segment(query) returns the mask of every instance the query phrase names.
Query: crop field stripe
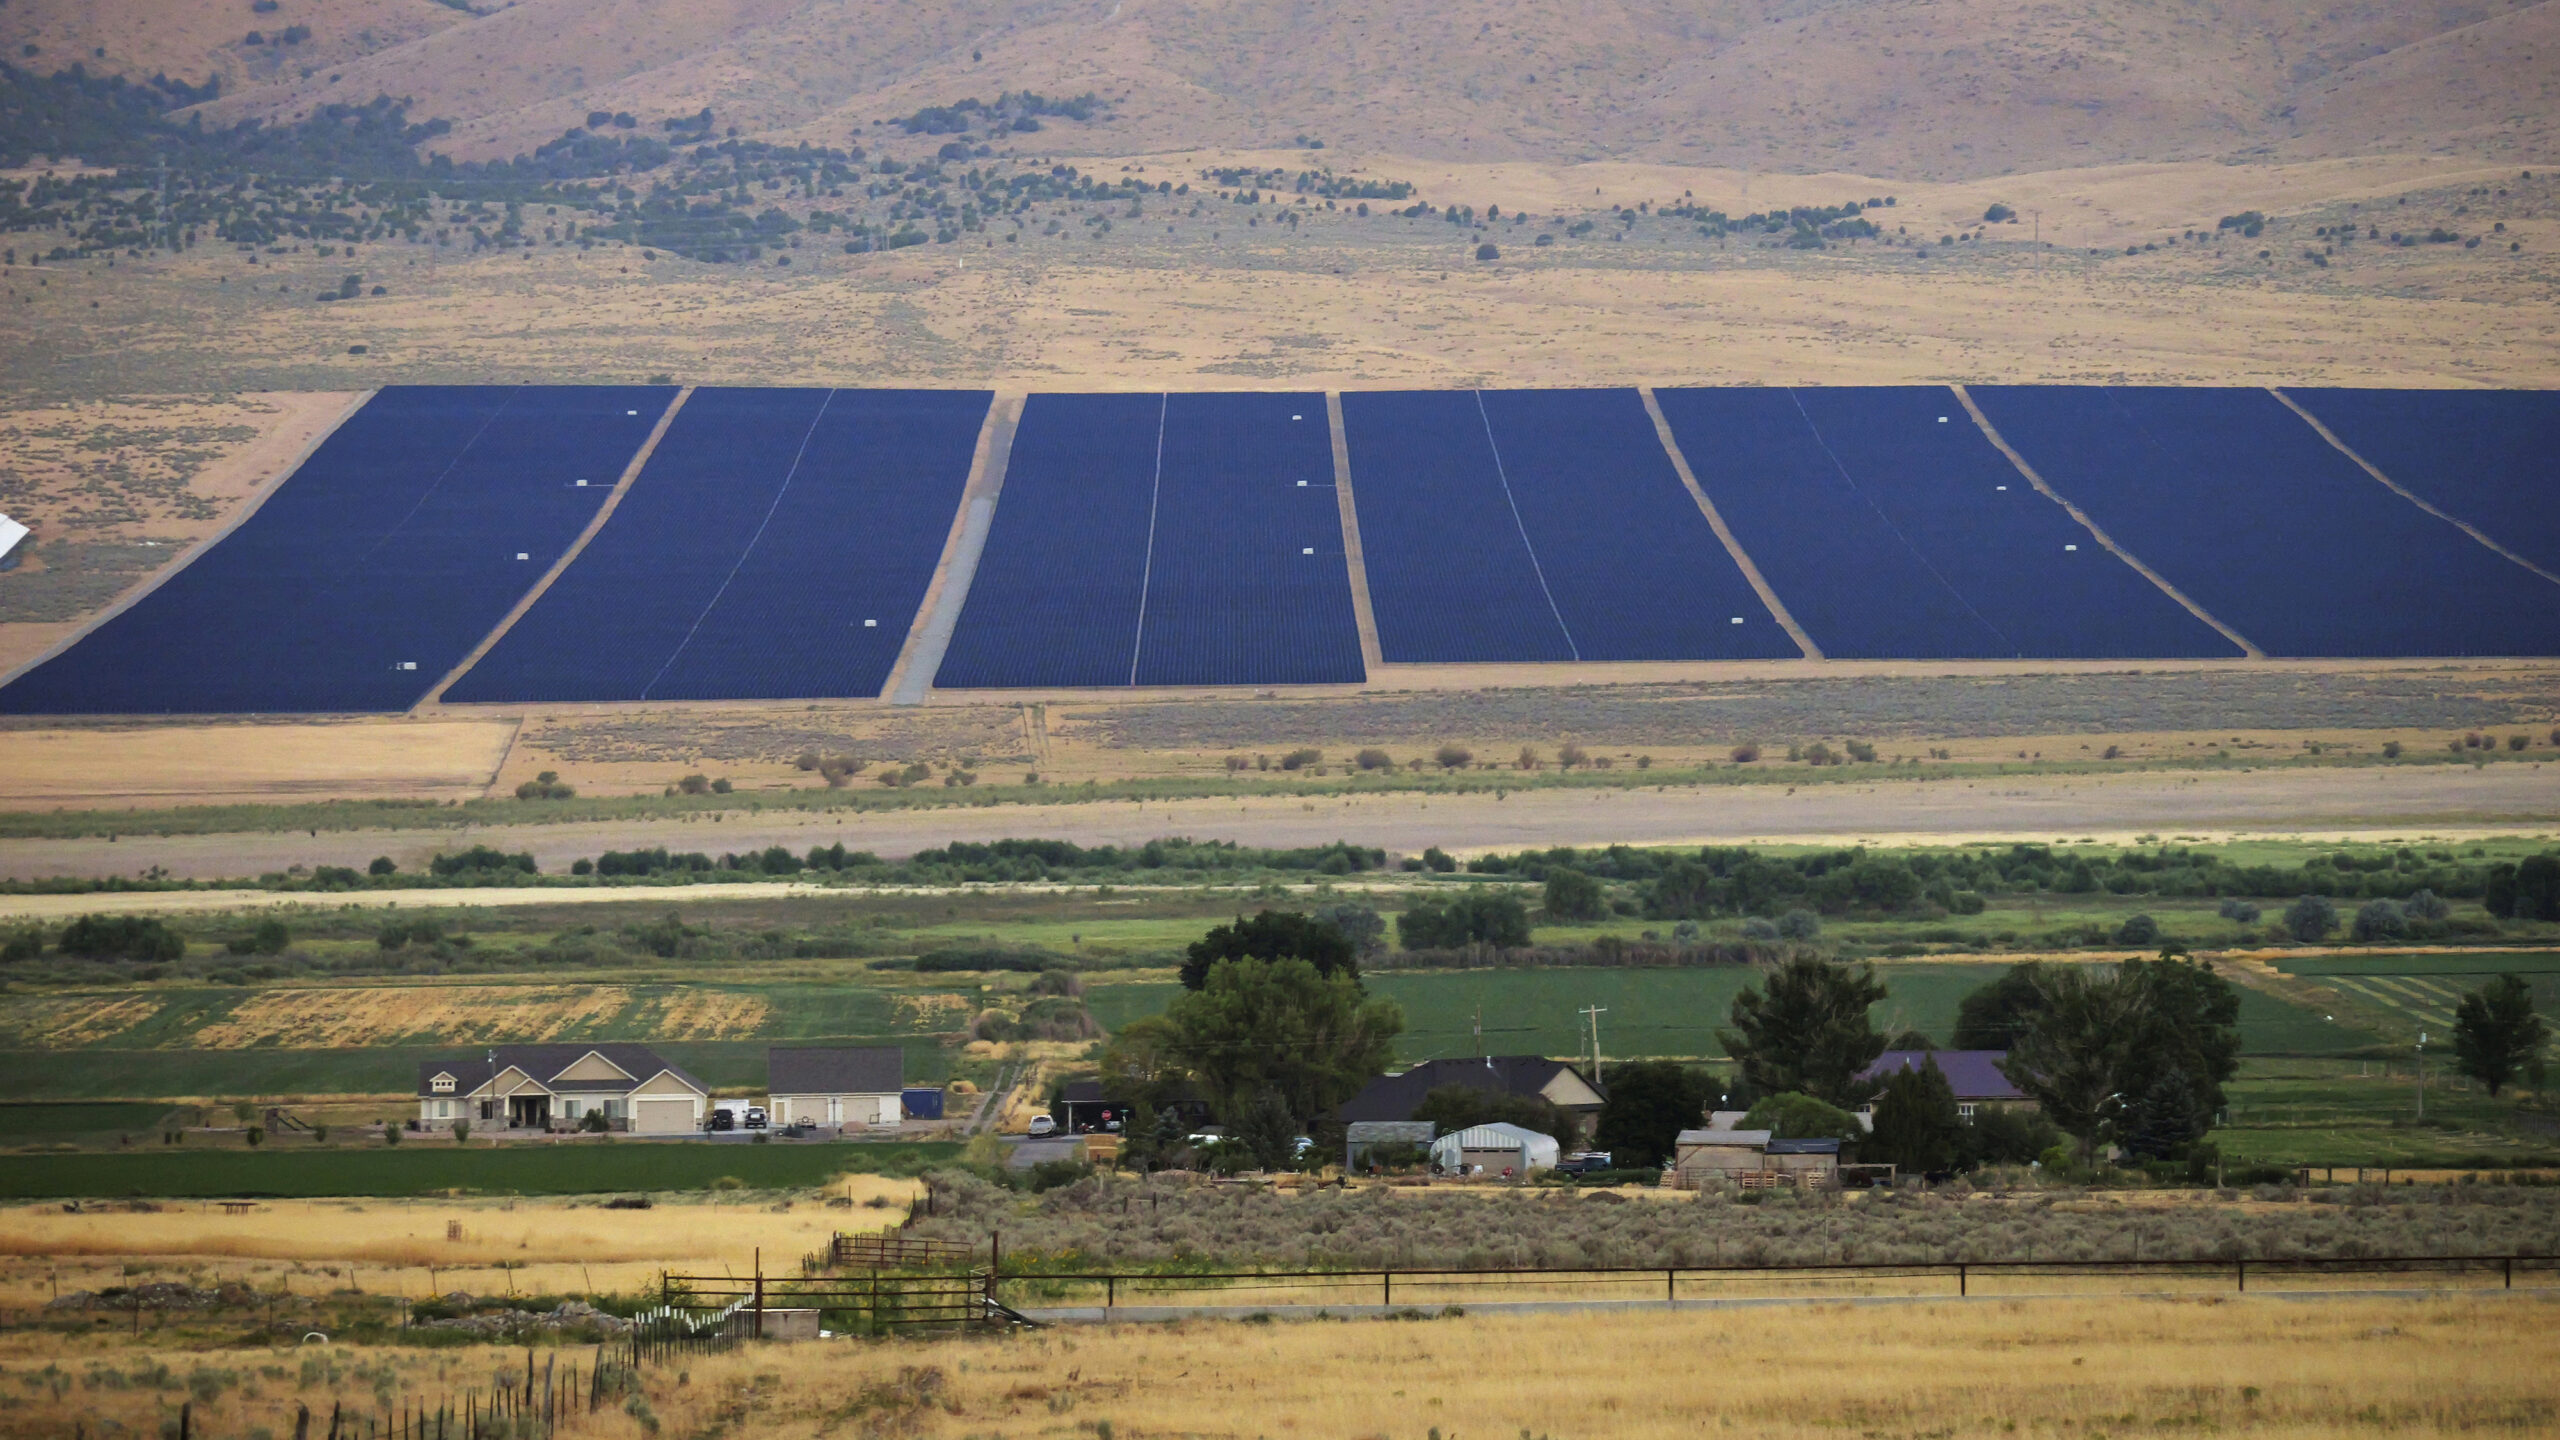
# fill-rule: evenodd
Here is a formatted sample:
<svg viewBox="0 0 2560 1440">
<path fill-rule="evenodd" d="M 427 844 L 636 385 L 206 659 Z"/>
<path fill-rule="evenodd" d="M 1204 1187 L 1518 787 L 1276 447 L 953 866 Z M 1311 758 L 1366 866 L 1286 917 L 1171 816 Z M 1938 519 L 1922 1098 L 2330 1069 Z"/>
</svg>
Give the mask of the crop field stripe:
<svg viewBox="0 0 2560 1440">
<path fill-rule="evenodd" d="M 992 398 L 982 422 L 957 510 L 901 652 L 882 688 L 895 705 L 922 705 L 944 654 L 991 525 L 995 494 L 999 493 L 1022 397 L 999 395 Z"/>
<path fill-rule="evenodd" d="M 629 460 L 604 502 L 582 532 L 508 612 L 412 709 L 421 709 L 440 704 L 449 687 L 471 670 L 549 590 L 607 523 L 695 388 L 687 385 L 679 390 L 644 442 Z M 510 753 L 521 727 L 509 739 Z M 496 773 L 503 773 L 505 760 L 503 756 Z"/>
<path fill-rule="evenodd" d="M 1129 670 L 1129 685 L 1136 686 L 1144 645 L 1148 597 L 1152 583 L 1157 521 L 1161 503 L 1162 491 L 1165 420 L 1169 409 L 1170 393 L 1159 393 L 1159 415 L 1150 493 L 1145 558 L 1142 568 L 1137 617 Z"/>
<path fill-rule="evenodd" d="M 1772 588 L 1696 478 L 1659 403 L 1651 385 L 1636 387 L 1671 465 L 1719 539 L 1752 588 L 1808 660 L 1824 660 L 1825 655 Z"/>
<path fill-rule="evenodd" d="M 1365 673 L 1375 674 L 1383 659 L 1367 573 L 1366 556 L 1358 518 L 1340 392 L 1326 392 L 1325 401 L 1334 472 L 1337 509 L 1344 539 L 1346 565 Z"/>
<path fill-rule="evenodd" d="M 2053 488 L 2030 462 L 2012 446 L 1980 408 L 1963 384 L 1949 386 L 1980 431 L 2032 487 L 2065 510 L 2093 539 L 2195 617 L 2210 626 L 2243 652 L 2245 659 L 2266 659 L 2259 647 L 2209 611 L 2115 539 L 2086 512 Z"/>
<path fill-rule="evenodd" d="M 754 533 L 738 554 L 721 583 L 638 697 L 645 700 L 699 634 L 703 624 L 730 589 L 764 537 L 806 459 L 811 439 L 815 436 L 838 392 L 830 389 L 812 417 L 793 459 Z"/>
<path fill-rule="evenodd" d="M 609 465 L 618 472 L 675 393 L 673 388 L 561 387 L 388 387 L 339 427 L 237 529 L 136 606 L 0 695 L 0 711 L 15 713 L 387 713 L 412 708 L 502 619 L 538 575 L 590 522 L 608 487 L 573 484 Z"/>
<path fill-rule="evenodd" d="M 2269 387 L 2269 393 L 2306 423 L 2325 440 L 2375 480 L 2399 496 L 2446 523 L 2454 525 L 2483 546 L 2552 583 L 2560 585 L 2560 576 L 2513 550 L 2468 521 L 2445 510 L 2397 482 L 2338 436 L 2332 429 L 2280 387 Z"/>
<path fill-rule="evenodd" d="M 1841 460 L 1830 439 L 1808 411 L 1799 387 L 1789 387 L 1788 394 L 1812 436 L 1842 481 L 1929 573 L 1962 605 L 1966 612 L 1993 634 L 2005 646 L 2015 649 L 2015 642 L 2005 630 L 1986 615 L 1911 538 L 1909 534 L 1856 478 Z"/>
<path fill-rule="evenodd" d="M 340 413 L 286 464 L 257 484 L 229 517 L 166 564 L 134 584 L 105 607 L 33 657 L 0 674 L 0 690 L 78 645 L 93 633 L 146 600 L 249 522 L 334 434 L 370 403 L 378 391 L 363 391 L 354 396 Z"/>
<path fill-rule="evenodd" d="M 2470 536 L 2381 488 L 2262 388 L 1985 387 L 1972 391 L 1991 420 L 2053 483 L 2207 608 L 2277 657 L 2534 657 L 2560 655 L 2560 612 L 2550 583 L 2478 545 Z"/>
<path fill-rule="evenodd" d="M 1499 443 L 1484 405 L 1483 393 L 1480 389 L 1472 392 L 1493 460 L 1495 474 L 1502 487 L 1504 497 L 1548 607 L 1575 660 L 1582 659 L 1569 628 L 1556 604 L 1553 592 L 1521 516 L 1503 464 Z"/>
</svg>

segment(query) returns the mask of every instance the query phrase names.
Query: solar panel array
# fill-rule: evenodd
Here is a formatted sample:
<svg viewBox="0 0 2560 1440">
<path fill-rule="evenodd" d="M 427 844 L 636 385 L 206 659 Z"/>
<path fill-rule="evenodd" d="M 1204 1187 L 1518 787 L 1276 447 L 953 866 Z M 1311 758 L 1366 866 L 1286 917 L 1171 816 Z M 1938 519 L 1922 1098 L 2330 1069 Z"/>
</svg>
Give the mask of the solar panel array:
<svg viewBox="0 0 2560 1440">
<path fill-rule="evenodd" d="M 2489 391 L 2327 389 L 2286 392 L 2350 447 L 2402 487 L 2548 571 L 2560 573 L 2560 407 L 2560 391 Z"/>
<path fill-rule="evenodd" d="M 0 714 L 395 712 L 415 704 L 479 642 L 584 529 L 673 397 L 671 388 L 390 387 L 371 398 L 230 534 L 67 650 L 0 690 Z"/>
<path fill-rule="evenodd" d="M 2338 443 L 2266 390 L 1979 386 L 1969 393 L 1998 437 L 2061 498 L 2043 493 L 1950 389 L 1665 389 L 1655 398 L 1680 457 L 1778 601 L 1831 658 L 2153 658 L 2233 656 L 2239 648 L 2117 550 L 2272 656 L 2560 655 L 2560 561 L 2560 509 L 2551 490 L 2560 393 L 2290 390 Z M 3 714 L 397 711 L 415 704 L 495 626 L 590 522 L 673 396 L 667 388 L 392 387 L 375 396 L 230 534 L 69 648 L 0 689 Z M 864 697 L 884 689 L 951 532 L 992 397 L 986 392 L 704 389 L 693 393 L 610 518 L 554 584 L 447 693 L 455 702 Z M 1324 397 L 1313 394 L 1033 395 L 1022 412 L 987 544 L 934 683 L 952 689 L 1359 682 L 1364 677 Z M 1627 390 L 1351 392 L 1340 403 L 1383 658 L 1408 663 L 1788 658 L 1798 652 L 1684 482 L 1639 392 Z"/>
<path fill-rule="evenodd" d="M 1033 395 L 1023 409 L 985 552 L 935 683 L 947 689 L 1355 682 L 1364 678 L 1333 481 L 1328 424 L 1322 395 Z"/>
<path fill-rule="evenodd" d="M 2263 389 L 1979 386 L 1971 391 L 1988 418 L 2039 472 L 2127 548 L 2270 656 L 2356 657 L 2560 654 L 2560 588 L 2386 488 Z"/>
<path fill-rule="evenodd" d="M 1953 391 L 1937 387 L 1662 390 L 1656 397 L 1702 487 L 1777 594 L 1827 657 L 1838 658 L 2004 658 L 2237 657 L 2242 651 L 2112 552 L 2028 480 L 1976 425 Z"/>
<path fill-rule="evenodd" d="M 1791 658 L 1800 655 L 1720 542 L 1675 470 L 1636 390 L 1346 393 L 1342 402 L 1368 578 L 1384 659 L 1403 662 L 1673 660 Z"/>
<path fill-rule="evenodd" d="M 770 699 L 877 695 L 886 683 L 944 548 L 992 397 L 991 392 L 706 388 L 693 392 L 615 512 L 573 564 L 445 698 L 459 702 L 634 701 L 656 699 Z"/>
</svg>

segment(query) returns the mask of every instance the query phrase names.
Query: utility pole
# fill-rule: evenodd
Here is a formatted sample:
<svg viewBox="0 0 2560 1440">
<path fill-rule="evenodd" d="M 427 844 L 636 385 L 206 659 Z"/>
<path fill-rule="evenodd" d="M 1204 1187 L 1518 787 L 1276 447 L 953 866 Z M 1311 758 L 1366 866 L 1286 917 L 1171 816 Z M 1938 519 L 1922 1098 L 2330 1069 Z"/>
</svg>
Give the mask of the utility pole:
<svg viewBox="0 0 2560 1440">
<path fill-rule="evenodd" d="M 1596 1085 L 1601 1083 L 1601 1060 L 1598 1016 L 1607 1013 L 1606 1007 L 1586 1006 L 1580 1012 L 1588 1021 L 1592 1070 L 1592 1081 Z"/>
<path fill-rule="evenodd" d="M 1490 1058 L 1483 1043 L 1482 1006 L 1480 1000 L 1475 1007 L 1473 1023 L 1473 1037 L 1481 1059 L 1490 1067 Z"/>
<path fill-rule="evenodd" d="M 2417 1118 L 2421 1123 L 2424 1119 L 2424 1080 L 2423 1055 L 2426 1038 L 2425 1032 L 2420 1031 L 2416 1047 L 2416 1074 Z"/>
</svg>

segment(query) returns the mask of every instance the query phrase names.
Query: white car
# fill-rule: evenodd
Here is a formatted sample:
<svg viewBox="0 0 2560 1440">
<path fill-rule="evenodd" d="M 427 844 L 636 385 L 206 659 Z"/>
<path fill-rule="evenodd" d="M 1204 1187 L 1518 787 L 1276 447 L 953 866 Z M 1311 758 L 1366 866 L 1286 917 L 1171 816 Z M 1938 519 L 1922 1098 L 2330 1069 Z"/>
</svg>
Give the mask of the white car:
<svg viewBox="0 0 2560 1440">
<path fill-rule="evenodd" d="M 1056 1121 L 1051 1115 L 1043 1114 L 1032 1118 L 1027 1128 L 1027 1135 L 1035 1138 L 1053 1135 L 1059 1129 Z"/>
</svg>

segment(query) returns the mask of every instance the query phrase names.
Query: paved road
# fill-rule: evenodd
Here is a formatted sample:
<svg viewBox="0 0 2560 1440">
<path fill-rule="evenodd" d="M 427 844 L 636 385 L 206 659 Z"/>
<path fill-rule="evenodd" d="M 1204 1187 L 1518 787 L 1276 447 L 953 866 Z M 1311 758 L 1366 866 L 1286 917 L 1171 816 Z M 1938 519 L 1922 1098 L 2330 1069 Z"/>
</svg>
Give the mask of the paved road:
<svg viewBox="0 0 2560 1440">
<path fill-rule="evenodd" d="M 1023 805 L 864 814 L 734 814 L 719 820 L 658 820 L 454 829 L 0 841 L 0 878 L 132 876 L 155 864 L 182 878 L 247 877 L 296 865 L 359 865 L 386 853 L 410 870 L 439 850 L 477 843 L 533 853 L 547 874 L 605 850 L 655 847 L 714 853 L 841 843 L 894 858 L 955 840 L 1038 837 L 1123 845 L 1173 835 L 1282 848 L 1345 840 L 1410 854 L 1435 844 L 1458 853 L 1559 845 L 1942 841 L 2241 834 L 2372 835 L 2560 833 L 2560 764 L 2443 766 L 2240 772 L 2133 771 L 2126 774 L 1612 790 L 1541 791 L 1438 797 L 1416 795 Z"/>
</svg>

